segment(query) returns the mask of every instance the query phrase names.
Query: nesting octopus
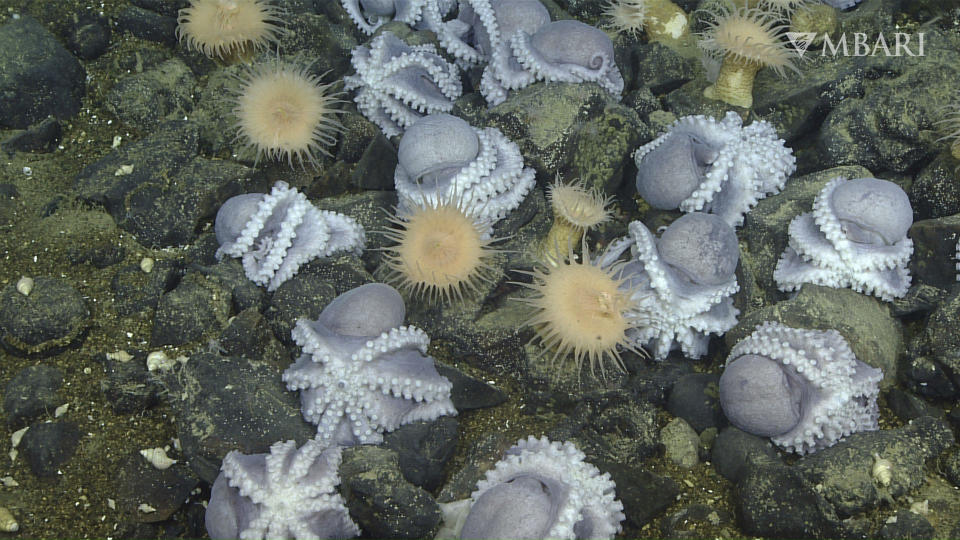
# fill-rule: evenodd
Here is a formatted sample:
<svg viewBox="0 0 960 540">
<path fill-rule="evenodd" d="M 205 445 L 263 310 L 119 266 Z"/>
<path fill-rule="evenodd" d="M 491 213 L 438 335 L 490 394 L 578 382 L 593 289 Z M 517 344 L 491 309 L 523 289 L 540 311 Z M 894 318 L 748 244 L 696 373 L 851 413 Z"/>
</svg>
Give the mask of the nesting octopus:
<svg viewBox="0 0 960 540">
<path fill-rule="evenodd" d="M 504 217 L 521 203 L 535 182 L 535 170 L 525 167 L 519 147 L 495 128 L 474 128 L 460 118 L 446 114 L 434 114 L 423 117 L 411 126 L 404 135 L 398 147 L 398 163 L 395 173 L 395 184 L 400 200 L 400 215 L 407 214 L 412 207 L 426 205 L 453 204 L 478 221 L 490 224 Z"/>
<path fill-rule="evenodd" d="M 283 380 L 291 391 L 301 390 L 302 415 L 317 426 L 317 439 L 327 444 L 377 444 L 382 441 L 382 434 L 409 422 L 433 420 L 443 415 L 457 414 L 450 397 L 451 383 L 437 372 L 433 358 L 424 355 L 430 340 L 423 331 L 412 326 L 402 326 L 405 315 L 404 301 L 396 290 L 386 284 L 370 283 L 348 291 L 333 300 L 314 322 L 300 318 L 292 332 L 293 339 L 303 350 L 303 354 L 283 374 Z"/>
<path fill-rule="evenodd" d="M 852 288 L 856 291 L 877 296 L 886 301 L 904 296 L 912 282 L 907 264 L 913 252 L 913 242 L 906 234 L 912 224 L 913 213 L 908 196 L 900 187 L 889 181 L 872 178 L 849 180 L 838 177 L 829 182 L 816 197 L 812 212 L 802 214 L 793 219 L 789 227 L 789 242 L 774 271 L 774 279 L 782 291 L 793 291 L 808 283 L 839 288 Z"/>
<path fill-rule="evenodd" d="M 734 230 L 718 216 L 696 212 L 683 215 L 666 228 L 659 239 L 638 220 L 628 226 L 629 236 L 612 242 L 600 260 L 602 265 L 609 266 L 615 263 L 626 250 L 630 250 L 630 259 L 617 271 L 617 276 L 625 280 L 622 287 L 630 289 L 638 310 L 649 314 L 650 323 L 630 330 L 629 335 L 637 345 L 646 347 L 656 360 L 663 360 L 672 349 L 679 348 L 689 358 L 698 358 L 706 353 L 710 333 L 723 334 L 736 324 L 739 311 L 733 306 L 732 295 L 739 290 L 735 272 L 739 259 L 739 248 Z"/>
<path fill-rule="evenodd" d="M 719 383 L 720 403 L 728 419 L 737 427 L 752 434 L 771 438 L 774 443 L 788 451 L 805 454 L 834 445 L 843 437 L 859 431 L 878 430 L 878 407 L 876 401 L 883 372 L 857 359 L 845 339 L 835 330 L 820 331 L 790 328 L 780 324 L 768 322 L 758 326 L 752 334 L 737 344 L 731 351 Z"/>
<path fill-rule="evenodd" d="M 678 208 L 685 212 L 701 211 L 718 215 L 728 224 L 735 227 L 743 223 L 743 215 L 762 198 L 779 192 L 796 168 L 792 152 L 769 123 L 759 120 L 744 127 L 740 116 L 730 111 L 719 121 L 703 115 L 681 117 L 662 135 L 637 149 L 634 154 L 637 169 L 636 190 L 653 208 L 669 210 Z"/>
<path fill-rule="evenodd" d="M 360 253 L 365 245 L 365 231 L 353 218 L 335 212 L 318 210 L 298 191 L 279 180 L 268 194 L 243 194 L 228 199 L 218 211 L 215 221 L 215 233 L 220 246 L 216 253 L 218 260 L 224 256 L 241 257 L 247 277 L 259 285 L 266 285 L 271 292 L 297 273 L 301 265 L 317 257 L 326 257 L 338 252 L 349 251 Z"/>
</svg>

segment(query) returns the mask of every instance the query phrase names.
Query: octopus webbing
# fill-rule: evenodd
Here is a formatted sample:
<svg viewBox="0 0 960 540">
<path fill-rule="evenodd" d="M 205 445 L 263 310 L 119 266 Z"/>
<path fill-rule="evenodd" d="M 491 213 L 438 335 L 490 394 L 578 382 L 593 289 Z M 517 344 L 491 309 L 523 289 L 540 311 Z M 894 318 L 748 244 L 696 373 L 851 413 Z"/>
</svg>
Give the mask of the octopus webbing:
<svg viewBox="0 0 960 540">
<path fill-rule="evenodd" d="M 804 282 L 839 288 L 852 288 L 858 292 L 875 295 L 886 301 L 905 295 L 912 281 L 907 265 L 913 252 L 913 241 L 906 235 L 912 223 L 913 213 L 908 196 L 899 186 L 889 181 L 872 178 L 849 180 L 839 177 L 830 181 L 815 198 L 812 211 L 795 217 L 789 227 L 789 245 L 782 255 L 774 272 L 774 279 L 782 291 L 798 290 Z"/>
<path fill-rule="evenodd" d="M 611 538 L 621 530 L 621 523 L 625 518 L 622 503 L 615 498 L 615 484 L 608 473 L 601 474 L 597 467 L 584 461 L 586 455 L 570 442 L 551 442 L 545 437 L 538 439 L 531 436 L 507 450 L 504 458 L 488 471 L 471 496 L 469 513 L 460 532 L 460 538 L 544 538 L 559 539 L 592 538 L 598 539 Z"/>
<path fill-rule="evenodd" d="M 315 258 L 326 257 L 338 252 L 351 251 L 359 254 L 365 245 L 365 231 L 353 218 L 335 212 L 318 210 L 300 192 L 279 180 L 268 194 L 243 194 L 228 199 L 218 211 L 215 222 L 215 233 L 220 246 L 216 253 L 218 260 L 226 255 L 240 257 L 247 277 L 259 285 L 266 285 L 268 291 L 273 291 L 288 279 L 294 276 L 302 265 Z"/>
<path fill-rule="evenodd" d="M 678 208 L 685 212 L 701 211 L 716 214 L 733 227 L 742 224 L 744 214 L 762 198 L 779 192 L 796 168 L 792 152 L 769 123 L 759 120 L 743 128 L 740 116 L 731 110 L 720 121 L 701 115 L 681 117 L 662 135 L 637 149 L 633 155 L 637 166 L 636 190 L 654 208 L 669 210 Z"/>
<path fill-rule="evenodd" d="M 452 8 L 456 0 L 341 0 L 341 4 L 347 13 L 361 31 L 370 35 L 386 22 L 393 21 L 403 22 L 414 28 L 431 30 L 436 32 L 440 27 L 441 20 Z"/>
<path fill-rule="evenodd" d="M 439 55 L 433 45 L 410 46 L 390 32 L 383 32 L 367 46 L 362 45 L 353 49 L 351 63 L 355 70 L 355 74 L 344 77 L 345 90 L 356 90 L 355 102 L 363 115 L 379 126 L 387 137 L 398 135 L 423 115 L 439 112 L 449 112 L 462 91 L 458 70 Z"/>
<path fill-rule="evenodd" d="M 407 130 L 398 146 L 398 165 L 395 171 L 395 183 L 399 198 L 401 215 L 416 206 L 453 203 L 479 222 L 492 224 L 517 207 L 535 183 L 535 170 L 525 167 L 519 147 L 495 128 L 474 128 L 460 118 L 446 114 L 433 114 L 420 119 Z"/>
<path fill-rule="evenodd" d="M 788 451 L 805 454 L 833 445 L 852 432 L 878 430 L 878 413 L 877 399 L 883 372 L 857 359 L 845 339 L 835 330 L 822 331 L 790 328 L 780 324 L 765 322 L 732 349 L 719 383 L 720 403 L 728 419 L 737 427 L 752 434 L 768 437 L 776 444 Z"/>
<path fill-rule="evenodd" d="M 698 358 L 706 353 L 710 333 L 723 334 L 736 324 L 739 311 L 733 306 L 732 295 L 739 290 L 735 272 L 739 259 L 739 249 L 734 229 L 717 216 L 703 213 L 690 213 L 679 218 L 664 230 L 659 240 L 638 220 L 628 226 L 629 236 L 612 242 L 600 260 L 603 266 L 612 265 L 629 247 L 631 259 L 618 270 L 617 275 L 625 281 L 623 286 L 635 291 L 633 297 L 641 311 L 650 313 L 650 324 L 631 329 L 628 334 L 635 343 L 648 349 L 655 359 L 663 360 L 673 348 L 680 348 L 688 358 Z"/>
<path fill-rule="evenodd" d="M 299 318 L 292 333 L 293 339 L 303 350 L 303 354 L 282 374 L 288 390 L 301 390 L 302 415 L 317 426 L 317 439 L 327 444 L 377 444 L 382 441 L 382 433 L 411 422 L 433 420 L 443 415 L 457 415 L 450 397 L 452 384 L 437 372 L 433 359 L 425 354 L 430 339 L 423 331 L 412 326 L 401 326 L 405 316 L 404 302 L 396 290 L 386 284 L 372 283 L 352 289 L 334 299 L 314 322 Z"/>
<path fill-rule="evenodd" d="M 233 450 L 224 457 L 220 473 L 213 484 L 209 503 L 205 513 L 205 526 L 211 538 L 275 539 L 282 538 L 347 538 L 359 535 L 360 531 L 349 515 L 343 499 L 335 490 L 340 481 L 338 473 L 342 448 L 337 446 L 327 447 L 315 440 L 308 441 L 298 449 L 294 440 L 273 443 L 268 454 L 245 455 Z"/>
</svg>

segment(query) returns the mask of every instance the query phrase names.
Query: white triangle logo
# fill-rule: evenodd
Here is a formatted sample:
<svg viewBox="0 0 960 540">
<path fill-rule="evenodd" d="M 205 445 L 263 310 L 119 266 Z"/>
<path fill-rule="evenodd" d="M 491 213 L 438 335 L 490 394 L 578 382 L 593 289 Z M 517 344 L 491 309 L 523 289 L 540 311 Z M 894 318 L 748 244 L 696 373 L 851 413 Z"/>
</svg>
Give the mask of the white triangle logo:
<svg viewBox="0 0 960 540">
<path fill-rule="evenodd" d="M 801 58 L 816 36 L 816 32 L 795 32 L 789 31 L 785 34 Z"/>
</svg>

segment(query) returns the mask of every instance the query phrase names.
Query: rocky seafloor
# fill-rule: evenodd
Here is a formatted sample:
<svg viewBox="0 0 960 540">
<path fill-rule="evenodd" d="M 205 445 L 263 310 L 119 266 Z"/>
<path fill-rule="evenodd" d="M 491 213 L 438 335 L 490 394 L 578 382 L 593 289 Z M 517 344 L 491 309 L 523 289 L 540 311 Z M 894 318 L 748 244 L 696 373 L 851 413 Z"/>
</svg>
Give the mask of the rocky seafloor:
<svg viewBox="0 0 960 540">
<path fill-rule="evenodd" d="M 530 435 L 575 443 L 601 471 L 610 472 L 626 516 L 621 537 L 960 538 L 960 295 L 955 257 L 960 221 L 958 166 L 936 126 L 943 106 L 957 98 L 960 78 L 960 7 L 957 2 L 866 0 L 837 18 L 841 33 L 925 33 L 925 56 L 807 56 L 801 77 L 759 73 L 747 121 L 769 121 L 797 157 L 797 169 L 781 192 L 759 202 L 739 228 L 738 323 L 696 361 L 675 352 L 660 363 L 624 352 L 627 373 L 599 379 L 566 363 L 557 375 L 520 325 L 530 316 L 518 301 L 517 270 L 531 270 L 523 248 L 545 237 L 553 219 L 544 191 L 558 173 L 615 195 L 614 218 L 587 236 L 599 251 L 640 219 L 654 231 L 680 214 L 652 209 L 636 196 L 632 152 L 684 115 L 722 116 L 731 107 L 702 97 L 707 82 L 700 63 L 640 37 L 613 36 L 617 63 L 626 83 L 621 100 L 593 84 L 536 83 L 489 109 L 476 89 L 478 73 L 464 75 L 465 90 L 452 111 L 476 126 L 495 126 L 519 145 L 538 182 L 519 207 L 494 228 L 494 236 L 509 236 L 495 260 L 503 277 L 465 301 L 449 305 L 407 298 L 407 320 L 431 335 L 429 353 L 452 383 L 457 416 L 402 426 L 380 444 L 344 450 L 340 491 L 365 537 L 433 537 L 440 524 L 439 504 L 465 498 L 507 447 Z M 276 440 L 310 440 L 316 429 L 301 418 L 298 395 L 285 389 L 279 375 L 300 352 L 290 335 L 297 317 L 315 318 L 336 295 L 381 277 L 386 211 L 398 203 L 393 187 L 397 145 L 347 102 L 341 119 L 346 130 L 317 168 L 259 161 L 240 150 L 229 115 L 237 65 L 223 65 L 177 43 L 176 14 L 187 0 L 0 0 L 0 383 L 4 433 L 0 440 L 0 506 L 10 511 L 19 528 L 0 537 L 204 538 L 204 508 L 223 456 L 231 449 L 262 453 Z M 730 349 L 764 320 L 805 328 L 839 330 L 859 359 L 882 368 L 879 430 L 859 433 L 812 455 L 798 458 L 730 425 L 718 404 L 718 381 Z M 787 243 L 787 226 L 835 176 L 884 178 L 904 188 L 913 206 L 911 288 L 893 303 L 845 289 L 805 285 L 796 296 L 779 292 L 771 274 Z M 212 222 L 220 203 L 239 192 L 266 192 L 279 179 L 297 188 L 320 208 L 351 215 L 369 231 L 364 254 L 317 259 L 270 294 L 247 279 L 237 259 L 218 260 Z M 285 0 L 281 56 L 305 59 L 330 82 L 351 74 L 350 50 L 367 41 L 337 1 Z M 596 0 L 546 0 L 551 15 L 600 25 L 603 3 Z M 163 471 L 150 465 L 139 451 L 160 447 L 177 463 Z M 390 30 L 415 42 L 436 39 L 393 22 Z M 889 481 L 878 481 L 874 468 L 881 457 L 889 463 Z M 17 286 L 32 279 L 28 309 Z M 677 1 L 688 13 L 709 2 Z M 148 358 L 175 367 L 148 371 Z"/>
</svg>

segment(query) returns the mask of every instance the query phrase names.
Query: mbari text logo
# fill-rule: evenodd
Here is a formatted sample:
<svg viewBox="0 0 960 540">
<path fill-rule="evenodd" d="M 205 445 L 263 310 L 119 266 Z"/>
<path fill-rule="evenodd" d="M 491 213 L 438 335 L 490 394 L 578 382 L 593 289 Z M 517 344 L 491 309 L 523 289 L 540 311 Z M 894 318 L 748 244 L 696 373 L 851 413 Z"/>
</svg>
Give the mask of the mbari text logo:
<svg viewBox="0 0 960 540">
<path fill-rule="evenodd" d="M 829 34 L 822 34 L 823 44 L 820 55 L 864 56 L 924 56 L 924 33 L 912 34 L 896 32 L 891 43 L 881 32 L 874 38 L 865 33 L 858 32 L 851 34 L 841 34 L 839 38 L 835 40 L 831 38 Z M 798 55 L 803 57 L 811 43 L 817 38 L 818 34 L 811 32 L 786 32 L 787 37 Z M 852 40 L 847 37 L 852 34 Z"/>
</svg>

